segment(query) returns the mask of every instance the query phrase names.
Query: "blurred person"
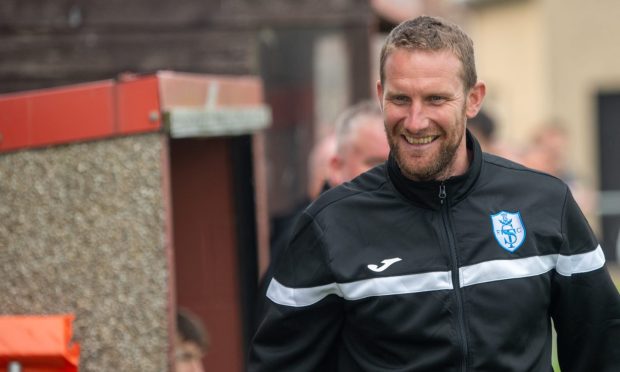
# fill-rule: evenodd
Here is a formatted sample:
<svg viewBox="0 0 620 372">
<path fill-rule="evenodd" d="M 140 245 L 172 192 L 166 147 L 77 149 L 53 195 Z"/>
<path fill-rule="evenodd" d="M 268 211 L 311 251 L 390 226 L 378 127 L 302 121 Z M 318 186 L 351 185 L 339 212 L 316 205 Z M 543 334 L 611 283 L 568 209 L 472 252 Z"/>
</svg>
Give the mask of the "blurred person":
<svg viewBox="0 0 620 372">
<path fill-rule="evenodd" d="M 294 223 L 300 212 L 323 192 L 342 183 L 350 180 L 373 167 L 382 163 L 388 158 L 389 148 L 385 134 L 381 111 L 376 101 L 370 100 L 363 100 L 347 108 L 338 115 L 334 125 L 335 129 L 316 143 L 309 155 L 308 166 L 309 186 L 307 199 L 303 200 L 300 205 L 287 220 L 286 226 L 275 238 L 276 242 L 281 236 L 287 241 Z M 278 255 L 281 250 L 276 250 L 272 255 Z M 273 245 L 282 246 L 277 242 Z"/>
<path fill-rule="evenodd" d="M 309 156 L 309 189 L 308 198 L 302 202 L 301 207 L 295 210 L 286 229 L 276 239 L 283 238 L 278 242 L 274 243 L 277 247 L 275 251 L 272 250 L 272 256 L 278 256 L 287 242 L 294 223 L 301 211 L 322 193 L 327 190 L 350 180 L 373 167 L 385 162 L 389 153 L 389 146 L 386 139 L 381 110 L 375 100 L 363 100 L 347 108 L 339 114 L 335 122 L 335 130 L 316 143 Z"/>
<path fill-rule="evenodd" d="M 337 119 L 335 134 L 336 150 L 332 155 L 329 164 L 330 170 L 328 174 L 329 186 L 334 187 L 352 179 L 372 168 L 386 161 L 389 153 L 389 146 L 385 134 L 385 129 L 383 123 L 382 113 L 377 102 L 373 100 L 365 100 L 354 105 L 343 112 Z"/>
<path fill-rule="evenodd" d="M 299 213 L 317 197 L 321 193 L 330 187 L 328 182 L 330 169 L 329 164 L 336 150 L 336 138 L 334 133 L 329 133 L 313 145 L 308 157 L 307 168 L 308 175 L 307 192 L 306 196 L 294 205 L 289 212 L 271 220 L 270 241 L 271 249 L 270 256 L 278 256 L 278 248 L 281 247 L 281 239 L 288 236 Z"/>
<path fill-rule="evenodd" d="M 175 339 L 175 372 L 205 372 L 202 360 L 208 350 L 209 344 L 208 335 L 201 321 L 196 315 L 185 309 L 177 309 L 177 331 Z"/>
<path fill-rule="evenodd" d="M 477 115 L 486 93 L 486 84 L 477 79 L 472 41 L 459 27 L 438 18 L 422 16 L 402 23 L 391 31 L 382 47 L 377 89 L 390 148 L 389 161 L 320 195 L 301 215 L 268 288 L 269 307 L 253 339 L 249 354 L 248 371 L 512 371 L 551 372 L 552 324 L 556 327 L 560 367 L 566 371 L 620 371 L 620 297 L 606 269 L 604 254 L 565 182 L 502 158 L 483 153 L 477 141 L 467 129 L 467 121 Z"/>
<path fill-rule="evenodd" d="M 520 162 L 521 158 L 516 150 L 507 144 L 501 142 L 497 139 L 496 132 L 497 127 L 494 119 L 484 110 L 480 110 L 475 117 L 468 119 L 467 124 L 467 128 L 478 141 L 482 150 L 483 151 L 488 153 L 506 158 L 513 161 Z"/>
<path fill-rule="evenodd" d="M 489 153 L 495 153 L 495 135 L 496 127 L 495 122 L 484 110 L 480 110 L 476 116 L 468 120 L 467 127 L 476 138 L 478 141 L 482 150 Z"/>
<path fill-rule="evenodd" d="M 525 159 L 525 163 L 530 167 L 555 176 L 569 183 L 573 181 L 575 177 L 568 165 L 569 136 L 567 130 L 558 124 L 553 123 L 544 125 L 534 133 L 530 148 L 528 150 Z"/>
<path fill-rule="evenodd" d="M 315 143 L 310 152 L 308 159 L 308 189 L 306 197 L 296 204 L 289 213 L 278 218 L 277 221 L 272 221 L 272 226 L 270 244 L 270 263 L 259 284 L 259 302 L 258 311 L 260 316 L 264 296 L 266 288 L 265 283 L 272 277 L 273 262 L 277 260 L 288 241 L 295 222 L 302 210 L 308 206 L 311 202 L 323 192 L 330 188 L 329 183 L 330 162 L 336 151 L 336 137 L 333 132 L 328 134 Z"/>
<path fill-rule="evenodd" d="M 336 151 L 336 137 L 335 133 L 329 133 L 317 142 L 310 153 L 308 161 L 308 198 L 306 202 L 306 205 L 317 197 L 324 191 L 329 188 L 328 184 L 330 167 L 329 164 Z"/>
<path fill-rule="evenodd" d="M 286 229 L 282 230 L 278 236 L 273 239 L 270 252 L 271 257 L 270 264 L 259 285 L 259 318 L 261 317 L 267 286 L 273 275 L 273 270 L 290 239 L 294 224 L 303 210 L 317 197 L 323 192 L 342 183 L 349 181 L 369 169 L 386 161 L 389 153 L 389 146 L 386 139 L 381 110 L 375 100 L 363 100 L 345 109 L 336 119 L 334 132 L 325 137 L 314 146 L 309 157 L 309 181 L 311 186 L 309 198 L 290 218 Z"/>
<path fill-rule="evenodd" d="M 380 108 L 375 100 L 363 100 L 345 109 L 337 117 L 334 125 L 335 129 L 315 144 L 310 153 L 308 161 L 308 194 L 306 199 L 302 200 L 284 222 L 280 222 L 272 240 L 272 256 L 278 256 L 282 247 L 282 243 L 287 241 L 294 223 L 300 212 L 322 193 L 330 188 L 350 180 L 373 167 L 382 163 L 388 158 L 389 148 L 386 137 Z"/>
<path fill-rule="evenodd" d="M 596 207 L 597 201 L 596 193 L 591 188 L 587 187 L 584 181 L 571 169 L 569 161 L 569 150 L 571 147 L 569 133 L 566 128 L 557 122 L 551 122 L 541 126 L 534 134 L 530 146 L 523 156 L 523 161 L 526 166 L 549 174 L 559 178 L 568 184 L 578 204 L 587 216 L 592 217 Z"/>
</svg>

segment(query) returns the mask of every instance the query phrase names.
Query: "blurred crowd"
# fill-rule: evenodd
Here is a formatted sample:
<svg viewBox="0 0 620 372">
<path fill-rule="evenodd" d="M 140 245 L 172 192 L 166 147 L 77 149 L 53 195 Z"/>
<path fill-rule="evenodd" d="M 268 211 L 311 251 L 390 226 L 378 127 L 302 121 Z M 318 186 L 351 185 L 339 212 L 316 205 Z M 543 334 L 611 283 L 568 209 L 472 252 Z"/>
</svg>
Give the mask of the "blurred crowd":
<svg viewBox="0 0 620 372">
<path fill-rule="evenodd" d="M 475 118 L 468 120 L 467 127 L 479 141 L 483 151 L 491 154 L 500 156 L 534 169 L 554 176 L 563 180 L 570 187 L 572 194 L 586 216 L 592 217 L 595 210 L 597 201 L 595 189 L 586 184 L 581 176 L 576 173 L 570 162 L 571 139 L 568 130 L 559 122 L 545 122 L 538 126 L 525 146 L 520 147 L 512 143 L 507 143 L 498 139 L 496 120 L 488 113 L 482 110 Z"/>
</svg>

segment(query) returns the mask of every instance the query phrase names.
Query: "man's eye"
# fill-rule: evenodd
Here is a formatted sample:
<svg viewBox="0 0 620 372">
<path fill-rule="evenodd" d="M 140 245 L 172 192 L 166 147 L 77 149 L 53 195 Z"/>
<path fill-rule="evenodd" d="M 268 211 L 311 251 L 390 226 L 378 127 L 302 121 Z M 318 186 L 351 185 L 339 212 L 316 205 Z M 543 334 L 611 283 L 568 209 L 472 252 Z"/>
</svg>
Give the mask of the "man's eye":
<svg viewBox="0 0 620 372">
<path fill-rule="evenodd" d="M 409 102 L 408 97 L 404 96 L 395 96 L 392 98 L 392 102 L 397 105 L 401 105 L 405 104 Z"/>
<path fill-rule="evenodd" d="M 432 103 L 437 104 L 442 102 L 445 101 L 445 98 L 441 96 L 430 96 L 428 100 Z"/>
</svg>

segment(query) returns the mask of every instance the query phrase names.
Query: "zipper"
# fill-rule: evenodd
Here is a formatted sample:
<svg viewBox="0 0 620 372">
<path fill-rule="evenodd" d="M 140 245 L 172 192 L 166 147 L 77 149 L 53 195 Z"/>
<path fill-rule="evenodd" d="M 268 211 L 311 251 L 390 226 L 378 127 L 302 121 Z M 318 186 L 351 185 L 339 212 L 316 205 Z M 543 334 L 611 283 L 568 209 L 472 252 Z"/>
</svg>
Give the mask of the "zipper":
<svg viewBox="0 0 620 372">
<path fill-rule="evenodd" d="M 442 182 L 439 187 L 439 195 L 440 203 L 443 205 L 447 195 L 446 192 L 445 188 L 445 184 Z"/>
<path fill-rule="evenodd" d="M 441 213 L 446 235 L 448 240 L 449 246 L 451 265 L 452 267 L 451 274 L 456 300 L 458 323 L 457 333 L 460 339 L 462 348 L 461 349 L 463 355 L 461 367 L 461 371 L 467 372 L 468 344 L 465 334 L 466 326 L 465 328 L 464 307 L 462 291 L 460 286 L 459 271 L 457 256 L 457 251 L 455 241 L 452 233 L 451 224 L 449 213 L 449 205 L 444 182 L 442 182 L 439 187 L 439 198 L 442 206 Z"/>
</svg>

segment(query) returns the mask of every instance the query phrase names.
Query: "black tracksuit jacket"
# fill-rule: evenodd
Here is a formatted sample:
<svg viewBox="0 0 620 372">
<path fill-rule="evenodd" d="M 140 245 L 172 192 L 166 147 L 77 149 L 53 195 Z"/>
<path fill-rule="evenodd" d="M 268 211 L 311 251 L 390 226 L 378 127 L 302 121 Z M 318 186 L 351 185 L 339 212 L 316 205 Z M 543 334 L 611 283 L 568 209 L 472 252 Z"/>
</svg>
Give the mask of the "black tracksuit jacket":
<svg viewBox="0 0 620 372">
<path fill-rule="evenodd" d="M 414 182 L 404 177 L 393 159 L 324 194 L 305 211 L 297 222 L 291 242 L 282 256 L 268 290 L 269 306 L 251 345 L 248 366 L 250 372 L 353 371 L 490 371 L 551 371 L 552 318 L 557 332 L 559 356 L 562 372 L 620 371 L 620 298 L 606 269 L 603 252 L 566 185 L 558 179 L 482 152 L 475 139 L 467 133 L 467 144 L 474 157 L 467 173 L 441 182 Z"/>
</svg>

